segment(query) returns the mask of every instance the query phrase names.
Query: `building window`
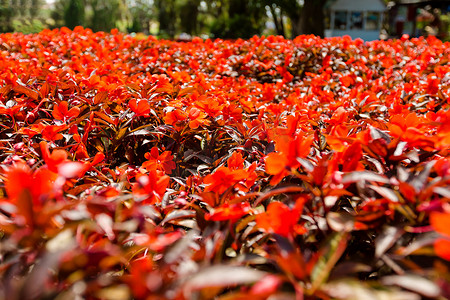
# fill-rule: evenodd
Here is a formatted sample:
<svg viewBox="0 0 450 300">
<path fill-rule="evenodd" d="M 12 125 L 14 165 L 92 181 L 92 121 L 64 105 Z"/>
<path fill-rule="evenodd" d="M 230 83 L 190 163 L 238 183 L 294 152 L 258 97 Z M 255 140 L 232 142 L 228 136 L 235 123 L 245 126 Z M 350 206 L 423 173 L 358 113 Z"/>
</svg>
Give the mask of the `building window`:
<svg viewBox="0 0 450 300">
<path fill-rule="evenodd" d="M 327 29 L 330 29 L 331 27 L 331 18 L 329 17 L 332 17 L 328 14 L 326 14 L 325 17 L 324 21 L 325 25 L 326 30 Z"/>
<path fill-rule="evenodd" d="M 380 13 L 376 12 L 368 12 L 367 14 L 365 30 L 375 30 L 379 29 Z"/>
<path fill-rule="evenodd" d="M 345 11 L 336 11 L 335 13 L 335 17 L 334 28 L 337 29 L 343 30 L 347 29 L 347 12 Z"/>
<path fill-rule="evenodd" d="M 358 30 L 363 29 L 363 13 L 361 12 L 353 12 L 351 13 L 350 24 L 350 29 L 354 29 Z"/>
</svg>

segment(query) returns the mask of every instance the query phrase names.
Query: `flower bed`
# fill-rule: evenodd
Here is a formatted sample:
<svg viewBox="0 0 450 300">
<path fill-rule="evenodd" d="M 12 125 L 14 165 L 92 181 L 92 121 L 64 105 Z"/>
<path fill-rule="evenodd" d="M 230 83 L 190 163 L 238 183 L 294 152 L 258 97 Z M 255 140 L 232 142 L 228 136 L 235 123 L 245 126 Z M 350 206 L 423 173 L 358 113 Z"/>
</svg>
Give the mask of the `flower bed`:
<svg viewBox="0 0 450 300">
<path fill-rule="evenodd" d="M 450 253 L 450 102 L 450 45 L 433 38 L 367 42 L 345 38 L 322 39 L 305 35 L 292 40 L 275 37 L 231 41 L 195 39 L 188 43 L 158 40 L 151 37 L 141 40 L 116 32 L 96 33 L 79 27 L 72 31 L 65 29 L 42 32 L 36 35 L 0 34 L 0 194 L 0 299 L 33 299 L 86 297 L 90 299 L 214 299 L 264 299 L 270 296 L 320 299 L 410 299 L 450 297 L 449 267 Z"/>
</svg>

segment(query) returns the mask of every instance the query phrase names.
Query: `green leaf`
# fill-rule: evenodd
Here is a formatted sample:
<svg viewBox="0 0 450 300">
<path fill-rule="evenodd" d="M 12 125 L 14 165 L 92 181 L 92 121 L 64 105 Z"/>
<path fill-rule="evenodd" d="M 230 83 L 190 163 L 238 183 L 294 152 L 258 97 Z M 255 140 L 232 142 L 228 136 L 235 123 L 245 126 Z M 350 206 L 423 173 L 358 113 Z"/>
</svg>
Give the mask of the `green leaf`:
<svg viewBox="0 0 450 300">
<path fill-rule="evenodd" d="M 321 256 L 314 267 L 311 274 L 311 279 L 312 283 L 310 288 L 306 291 L 309 295 L 313 295 L 318 288 L 326 281 L 329 276 L 331 271 L 342 255 L 347 247 L 347 243 L 349 238 L 349 234 L 345 232 L 340 232 L 338 233 L 334 233 L 319 252 L 320 252 Z"/>
</svg>

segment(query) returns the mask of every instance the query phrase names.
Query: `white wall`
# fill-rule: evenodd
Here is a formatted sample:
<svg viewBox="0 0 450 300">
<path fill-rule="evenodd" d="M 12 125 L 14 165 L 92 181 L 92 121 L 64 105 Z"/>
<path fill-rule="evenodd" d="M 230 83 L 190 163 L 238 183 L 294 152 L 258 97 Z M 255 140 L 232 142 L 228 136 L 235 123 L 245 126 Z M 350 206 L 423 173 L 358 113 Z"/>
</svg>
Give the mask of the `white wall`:
<svg viewBox="0 0 450 300">
<path fill-rule="evenodd" d="M 333 3 L 330 7 L 331 10 L 339 10 L 360 11 L 383 11 L 386 9 L 384 3 L 380 0 L 337 0 L 337 1 Z"/>
<path fill-rule="evenodd" d="M 360 38 L 365 41 L 371 41 L 379 39 L 380 32 L 378 31 L 355 30 L 338 30 L 336 29 L 332 30 L 328 29 L 326 30 L 325 31 L 325 37 L 334 37 L 347 35 L 351 37 L 353 39 Z"/>
</svg>

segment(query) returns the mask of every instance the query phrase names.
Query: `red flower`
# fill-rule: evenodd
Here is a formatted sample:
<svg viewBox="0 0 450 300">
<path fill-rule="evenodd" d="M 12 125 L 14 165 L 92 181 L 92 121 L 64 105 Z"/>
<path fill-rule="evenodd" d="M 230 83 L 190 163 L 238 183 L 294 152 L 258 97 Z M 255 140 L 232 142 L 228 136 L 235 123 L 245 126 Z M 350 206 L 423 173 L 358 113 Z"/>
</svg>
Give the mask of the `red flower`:
<svg viewBox="0 0 450 300">
<path fill-rule="evenodd" d="M 133 194 L 140 196 L 147 196 L 142 203 L 153 204 L 161 201 L 169 184 L 170 177 L 164 174 L 163 172 L 155 170 L 151 170 L 148 175 L 142 174 L 136 176 L 137 183 L 133 185 Z"/>
<path fill-rule="evenodd" d="M 104 160 L 105 156 L 103 153 L 99 152 L 95 155 L 91 162 L 73 162 L 68 159 L 68 154 L 65 150 L 59 149 L 53 150 L 51 154 L 48 145 L 44 140 L 40 144 L 41 153 L 44 160 L 49 171 L 56 173 L 61 176 L 65 178 L 70 178 L 81 177 L 91 168 L 99 163 Z"/>
<path fill-rule="evenodd" d="M 298 221 L 302 212 L 303 206 L 305 199 L 300 197 L 295 207 L 291 209 L 286 205 L 280 202 L 273 202 L 269 204 L 265 213 L 260 214 L 256 216 L 256 220 L 258 227 L 269 233 L 275 233 L 287 237 L 291 235 L 295 232 L 299 234 L 305 233 L 304 227 L 298 224 Z"/>
<path fill-rule="evenodd" d="M 48 125 L 44 127 L 41 133 L 43 139 L 45 140 L 55 142 L 53 141 L 59 140 L 63 138 L 63 136 L 60 132 L 66 129 L 68 127 L 65 125 Z"/>
<path fill-rule="evenodd" d="M 136 115 L 137 116 L 145 116 L 149 114 L 150 112 L 150 106 L 148 101 L 144 99 L 136 100 L 138 99 L 131 99 L 128 103 L 130 108 Z"/>
<path fill-rule="evenodd" d="M 53 117 L 58 120 L 65 121 L 70 120 L 70 119 L 78 116 L 80 112 L 80 110 L 77 106 L 73 107 L 69 110 L 68 109 L 68 103 L 65 101 L 63 101 L 56 105 L 55 106 L 52 113 Z"/>
<path fill-rule="evenodd" d="M 430 215 L 430 223 L 433 228 L 439 233 L 443 235 L 443 237 L 436 240 L 434 244 L 435 251 L 437 255 L 447 260 L 450 260 L 450 213 L 432 212 Z"/>
<path fill-rule="evenodd" d="M 180 125 L 183 121 L 187 119 L 187 117 L 186 113 L 178 109 L 174 109 L 174 110 L 167 112 L 165 117 L 164 118 L 165 123 L 173 126 L 179 130 L 183 127 Z"/>
<path fill-rule="evenodd" d="M 23 127 L 19 129 L 18 133 L 24 134 L 29 136 L 31 138 L 35 136 L 36 135 L 41 133 L 45 127 L 45 125 L 41 123 L 36 123 L 38 124 L 32 124 L 31 127 Z"/>
<path fill-rule="evenodd" d="M 57 175 L 49 170 L 43 169 L 39 169 L 36 171 L 32 171 L 26 164 L 18 164 L 6 172 L 5 187 L 8 200 L 15 204 L 17 208 L 17 214 L 23 217 L 27 226 L 34 226 L 35 212 L 40 211 L 46 199 L 48 199 L 53 191 L 54 185 Z"/>
<path fill-rule="evenodd" d="M 358 141 L 353 142 L 348 148 L 345 149 L 342 155 L 341 159 L 342 167 L 343 165 L 342 171 L 346 172 L 353 171 L 359 169 L 363 169 L 363 167 L 360 167 L 360 161 L 363 155 L 362 150 L 361 143 Z"/>
<path fill-rule="evenodd" d="M 257 178 L 256 170 L 257 164 L 255 163 L 251 164 L 248 168 L 244 169 L 244 160 L 242 154 L 238 152 L 234 152 L 227 160 L 228 167 L 221 166 L 212 174 L 207 175 L 204 179 L 204 183 L 208 184 L 204 191 L 213 191 L 219 194 L 221 194 L 227 190 L 228 188 L 233 187 L 241 191 L 246 192 L 251 188 Z"/>
<path fill-rule="evenodd" d="M 153 261 L 152 257 L 148 256 L 149 257 L 142 257 L 131 262 L 129 267 L 130 273 L 125 280 L 130 287 L 133 294 L 136 299 L 145 299 L 146 295 L 148 295 L 150 291 L 147 285 L 147 277 L 152 274 L 153 268 Z"/>
<path fill-rule="evenodd" d="M 191 129 L 195 129 L 199 127 L 200 126 L 206 126 L 210 124 L 210 121 L 206 119 L 207 117 L 206 113 L 205 113 L 201 111 L 197 108 L 196 107 L 192 107 L 189 112 L 189 117 L 190 121 L 189 122 L 189 126 Z"/>
<path fill-rule="evenodd" d="M 230 204 L 226 203 L 220 206 L 215 208 L 212 212 L 205 215 L 205 220 L 218 221 L 224 221 L 228 220 L 235 221 L 245 215 L 251 212 L 252 210 L 249 203 L 245 202 L 244 203 Z"/>
<path fill-rule="evenodd" d="M 348 112 L 341 106 L 336 109 L 331 118 L 328 122 L 329 123 L 335 125 L 339 125 L 343 123 L 347 120 L 348 116 Z"/>
<path fill-rule="evenodd" d="M 158 170 L 163 171 L 167 174 L 171 174 L 172 170 L 176 168 L 175 162 L 173 161 L 173 157 L 169 151 L 165 151 L 160 154 L 159 155 L 158 149 L 157 147 L 153 147 L 150 152 L 148 152 L 144 155 L 147 160 L 141 166 L 149 171 L 152 170 Z"/>
<path fill-rule="evenodd" d="M 38 145 L 40 145 L 40 149 L 42 154 L 42 156 L 49 170 L 53 172 L 58 173 L 58 167 L 62 164 L 68 162 L 69 162 L 68 157 L 68 153 L 64 150 L 57 149 L 55 150 L 50 154 L 50 150 L 49 150 L 47 142 L 43 141 Z"/>
<path fill-rule="evenodd" d="M 418 116 L 416 113 L 410 113 L 405 116 L 399 114 L 392 117 L 388 125 L 391 136 L 399 138 L 407 142 L 411 146 L 420 147 L 423 149 L 427 149 L 431 150 L 434 149 L 434 143 L 433 138 L 428 136 L 427 133 L 429 129 L 426 124 L 426 119 Z"/>
<path fill-rule="evenodd" d="M 227 163 L 229 168 L 233 170 L 240 169 L 244 168 L 244 160 L 242 154 L 239 152 L 233 152 L 233 154 L 228 158 Z"/>
<path fill-rule="evenodd" d="M 71 162 L 73 161 L 68 160 L 68 153 L 64 150 L 59 149 L 53 150 L 51 154 L 47 144 L 44 140 L 40 144 L 41 153 L 47 167 L 50 171 L 58 174 L 65 178 L 81 177 L 91 166 L 89 163 Z"/>
<path fill-rule="evenodd" d="M 41 200 L 52 191 L 52 182 L 56 179 L 55 175 L 46 170 L 40 169 L 36 171 L 30 170 L 28 166 L 24 164 L 18 164 L 6 172 L 6 179 L 5 186 L 8 197 L 9 200 L 15 201 L 19 199 L 22 194 L 28 191 L 33 199 L 33 204 L 38 206 L 42 205 Z"/>
<path fill-rule="evenodd" d="M 241 169 L 237 170 L 232 170 L 226 167 L 220 167 L 212 174 L 207 175 L 204 179 L 204 183 L 208 184 L 204 191 L 213 191 L 219 194 L 223 193 L 229 188 L 233 186 L 240 181 L 245 179 L 247 176 L 247 172 Z"/>
<path fill-rule="evenodd" d="M 306 157 L 311 152 L 311 146 L 314 140 L 314 136 L 312 135 L 307 136 L 300 132 L 294 136 L 294 139 L 288 135 L 281 135 L 275 137 L 277 153 L 271 153 L 265 158 L 266 166 L 266 171 L 268 174 L 275 175 L 272 179 L 270 183 L 274 185 L 281 181 L 287 174 L 288 176 L 290 168 L 298 168 L 300 164 L 297 159 Z"/>
<path fill-rule="evenodd" d="M 270 183 L 274 185 L 282 180 L 282 178 L 283 178 L 289 174 L 289 172 L 287 168 L 289 163 L 289 162 L 286 156 L 282 153 L 271 153 L 265 158 L 266 172 L 267 173 L 271 175 L 275 175 L 272 179 Z"/>
</svg>

